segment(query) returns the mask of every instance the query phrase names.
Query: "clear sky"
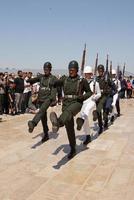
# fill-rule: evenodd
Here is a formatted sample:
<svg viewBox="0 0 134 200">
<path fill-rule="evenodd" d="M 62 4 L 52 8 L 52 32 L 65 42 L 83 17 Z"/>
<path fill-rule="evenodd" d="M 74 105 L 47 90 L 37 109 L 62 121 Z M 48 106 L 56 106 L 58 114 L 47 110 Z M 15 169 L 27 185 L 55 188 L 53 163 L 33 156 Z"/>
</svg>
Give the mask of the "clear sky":
<svg viewBox="0 0 134 200">
<path fill-rule="evenodd" d="M 77 60 L 81 64 L 82 53 L 85 41 L 87 45 L 86 63 L 94 66 L 95 62 L 96 53 L 99 52 L 99 62 L 105 64 L 106 56 L 109 53 L 109 59 L 113 61 L 113 65 L 115 68 L 118 64 L 122 66 L 126 62 L 127 71 L 134 72 L 134 4 L 134 0 L 0 0 L 0 67 L 40 68 L 42 68 L 44 62 L 51 61 L 54 68 L 67 68 L 69 62 L 73 59 Z"/>
</svg>

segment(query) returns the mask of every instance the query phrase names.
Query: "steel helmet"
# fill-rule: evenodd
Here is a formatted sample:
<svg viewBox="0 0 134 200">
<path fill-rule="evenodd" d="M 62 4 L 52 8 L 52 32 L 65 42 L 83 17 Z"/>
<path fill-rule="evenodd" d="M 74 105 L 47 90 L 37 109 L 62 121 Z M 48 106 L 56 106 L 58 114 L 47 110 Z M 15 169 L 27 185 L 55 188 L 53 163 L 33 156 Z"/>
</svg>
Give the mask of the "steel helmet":
<svg viewBox="0 0 134 200">
<path fill-rule="evenodd" d="M 49 68 L 51 71 L 52 67 L 52 64 L 49 62 L 45 62 L 43 66 L 44 70 L 45 68 Z"/>
<path fill-rule="evenodd" d="M 73 60 L 69 63 L 68 68 L 68 69 L 75 68 L 78 72 L 79 67 L 78 62 L 74 60 Z"/>
<path fill-rule="evenodd" d="M 98 70 L 102 69 L 104 72 L 105 68 L 104 70 L 104 65 L 100 64 L 99 66 L 98 64 Z"/>
</svg>

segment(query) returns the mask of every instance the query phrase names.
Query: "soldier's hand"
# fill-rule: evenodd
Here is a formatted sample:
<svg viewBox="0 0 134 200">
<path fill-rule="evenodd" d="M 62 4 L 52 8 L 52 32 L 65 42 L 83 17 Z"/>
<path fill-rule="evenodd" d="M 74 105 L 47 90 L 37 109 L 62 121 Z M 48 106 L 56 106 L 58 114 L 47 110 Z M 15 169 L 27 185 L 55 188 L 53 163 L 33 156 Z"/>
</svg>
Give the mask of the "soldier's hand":
<svg viewBox="0 0 134 200">
<path fill-rule="evenodd" d="M 91 101 L 96 101 L 97 99 L 96 100 L 96 95 L 92 95 L 91 99 L 93 100 Z"/>
</svg>

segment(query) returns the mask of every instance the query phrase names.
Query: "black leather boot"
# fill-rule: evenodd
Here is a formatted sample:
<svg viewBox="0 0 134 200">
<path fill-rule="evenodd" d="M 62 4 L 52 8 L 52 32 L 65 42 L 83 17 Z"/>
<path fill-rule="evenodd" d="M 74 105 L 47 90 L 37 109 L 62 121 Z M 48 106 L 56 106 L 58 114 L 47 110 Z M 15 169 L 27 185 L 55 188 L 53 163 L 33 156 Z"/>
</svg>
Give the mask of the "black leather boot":
<svg viewBox="0 0 134 200">
<path fill-rule="evenodd" d="M 67 159 L 71 159 L 76 155 L 76 151 L 75 148 L 72 148 L 70 152 L 67 157 L 69 158 Z"/>
<path fill-rule="evenodd" d="M 81 130 L 82 127 L 84 123 L 84 119 L 78 117 L 76 120 L 77 126 L 77 130 Z"/>
<path fill-rule="evenodd" d="M 104 123 L 104 130 L 107 130 L 108 128 L 108 120 L 105 120 Z"/>
<path fill-rule="evenodd" d="M 111 123 L 112 125 L 115 119 L 114 116 L 112 116 L 110 122 L 111 120 Z"/>
<path fill-rule="evenodd" d="M 52 131 L 53 133 L 57 133 L 59 129 L 59 126 L 57 114 L 55 112 L 51 112 L 50 115 L 50 120 L 52 124 Z"/>
<path fill-rule="evenodd" d="M 91 136 L 90 135 L 86 135 L 86 138 L 84 142 L 82 143 L 85 145 L 86 145 L 91 142 Z"/>
<path fill-rule="evenodd" d="M 103 132 L 103 128 L 101 127 L 99 127 L 98 135 L 99 135 Z"/>
<path fill-rule="evenodd" d="M 29 129 L 28 128 L 29 133 L 32 133 L 36 125 L 35 124 L 31 119 L 29 122 L 28 120 L 28 127 Z"/>
<path fill-rule="evenodd" d="M 49 141 L 49 138 L 48 133 L 44 133 L 44 137 L 43 135 L 41 142 L 43 143 L 47 141 L 48 139 Z"/>
<path fill-rule="evenodd" d="M 96 121 L 98 119 L 98 115 L 96 110 L 93 110 L 92 114 L 93 116 L 93 121 Z"/>
</svg>

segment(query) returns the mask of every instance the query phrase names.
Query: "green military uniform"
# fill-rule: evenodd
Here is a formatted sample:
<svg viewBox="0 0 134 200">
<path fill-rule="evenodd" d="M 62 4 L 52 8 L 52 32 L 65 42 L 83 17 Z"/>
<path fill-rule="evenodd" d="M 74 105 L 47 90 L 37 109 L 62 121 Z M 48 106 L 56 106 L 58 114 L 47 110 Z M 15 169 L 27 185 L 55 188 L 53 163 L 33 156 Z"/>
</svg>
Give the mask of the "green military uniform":
<svg viewBox="0 0 134 200">
<path fill-rule="evenodd" d="M 92 93 L 89 87 L 89 85 L 86 79 L 82 79 L 77 75 L 76 77 L 72 78 L 73 77 L 64 76 L 59 80 L 55 82 L 55 86 L 62 85 L 64 94 L 63 104 L 62 109 L 62 113 L 58 119 L 58 126 L 61 127 L 65 125 L 71 149 L 75 149 L 76 141 L 75 137 L 74 122 L 74 116 L 80 112 L 84 100 L 85 100 L 90 97 Z"/>
<path fill-rule="evenodd" d="M 56 93 L 57 89 L 52 86 L 55 81 L 58 79 L 54 76 L 50 74 L 49 76 L 41 75 L 40 75 L 35 78 L 30 79 L 26 82 L 30 82 L 32 84 L 38 82 L 40 83 L 40 87 L 38 95 L 38 103 L 40 107 L 39 111 L 30 122 L 30 126 L 32 129 L 32 130 L 28 132 L 32 132 L 34 127 L 32 126 L 36 126 L 39 122 L 41 120 L 43 128 L 44 134 L 48 134 L 47 116 L 47 111 L 48 107 L 52 105 L 52 103 L 56 101 Z"/>
<path fill-rule="evenodd" d="M 107 126 L 108 120 L 108 113 L 106 107 L 105 109 L 107 99 L 111 94 L 112 90 L 111 86 L 111 82 L 110 79 L 106 80 L 105 81 L 105 76 L 99 76 L 98 75 L 97 80 L 99 83 L 100 88 L 101 92 L 101 96 L 96 103 L 97 107 L 98 123 L 98 124 L 100 128 L 100 132 L 102 129 L 102 125 L 103 125 L 102 120 L 102 116 L 101 112 L 103 108 L 103 113 L 104 127 Z"/>
</svg>

